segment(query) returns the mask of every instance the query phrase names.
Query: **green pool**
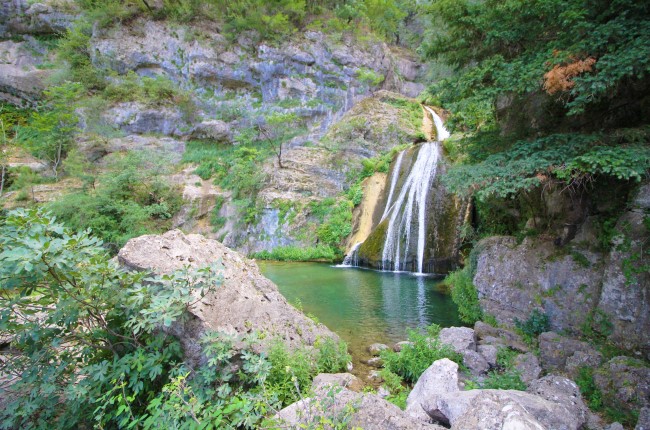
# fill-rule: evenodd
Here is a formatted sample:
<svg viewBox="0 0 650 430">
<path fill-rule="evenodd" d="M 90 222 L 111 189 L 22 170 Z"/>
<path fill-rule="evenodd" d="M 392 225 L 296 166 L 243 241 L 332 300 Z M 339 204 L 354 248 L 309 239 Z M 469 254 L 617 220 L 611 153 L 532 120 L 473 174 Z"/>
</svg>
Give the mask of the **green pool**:
<svg viewBox="0 0 650 430">
<path fill-rule="evenodd" d="M 416 276 L 406 273 L 390 273 L 354 268 L 340 268 L 318 263 L 285 263 L 260 261 L 262 272 L 278 286 L 281 293 L 293 304 L 299 304 L 305 313 L 310 314 L 338 334 L 348 343 L 356 368 L 361 360 L 368 357 L 367 346 L 376 342 L 391 344 L 406 339 L 406 328 L 425 327 L 434 322 L 444 327 L 461 325 L 456 307 L 449 295 L 441 290 L 439 278 Z"/>
</svg>

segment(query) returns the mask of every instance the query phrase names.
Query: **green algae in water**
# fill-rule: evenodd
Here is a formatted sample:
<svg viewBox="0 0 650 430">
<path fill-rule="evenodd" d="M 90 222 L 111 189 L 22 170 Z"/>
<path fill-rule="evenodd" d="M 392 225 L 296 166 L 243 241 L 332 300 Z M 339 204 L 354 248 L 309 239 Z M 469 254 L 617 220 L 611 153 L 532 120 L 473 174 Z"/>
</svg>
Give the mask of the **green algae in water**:
<svg viewBox="0 0 650 430">
<path fill-rule="evenodd" d="M 410 328 L 423 328 L 433 323 L 446 327 L 462 325 L 458 316 L 458 311 L 449 294 L 440 289 L 440 278 L 417 276 L 406 273 L 381 272 L 354 268 L 336 268 L 326 264 L 310 263 L 292 263 L 258 262 L 263 273 L 277 285 L 281 293 L 292 303 L 300 303 L 304 313 L 311 314 L 346 341 L 357 365 L 360 358 L 368 358 L 367 348 L 371 343 L 380 342 L 389 345 L 406 339 L 406 330 Z"/>
</svg>

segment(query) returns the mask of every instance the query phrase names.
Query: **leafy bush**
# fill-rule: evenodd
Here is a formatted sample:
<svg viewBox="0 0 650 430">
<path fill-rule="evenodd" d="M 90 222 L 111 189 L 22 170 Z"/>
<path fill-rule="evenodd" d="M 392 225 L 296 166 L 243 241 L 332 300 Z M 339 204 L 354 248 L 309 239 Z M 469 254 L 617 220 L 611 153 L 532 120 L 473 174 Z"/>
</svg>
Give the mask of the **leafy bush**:
<svg viewBox="0 0 650 430">
<path fill-rule="evenodd" d="M 56 216 L 74 229 L 80 230 L 89 228 L 99 237 L 105 241 L 105 245 L 115 252 L 130 238 L 145 234 L 162 233 L 170 228 L 172 216 L 177 212 L 183 202 L 180 192 L 170 185 L 166 179 L 165 161 L 148 155 L 134 152 L 123 156 L 119 155 L 110 162 L 106 171 L 98 179 L 96 188 L 91 188 L 65 195 L 47 206 Z"/>
<path fill-rule="evenodd" d="M 465 267 L 448 274 L 444 281 L 445 284 L 451 286 L 451 293 L 452 299 L 458 308 L 460 318 L 464 323 L 473 324 L 477 321 L 481 320 L 483 314 L 479 304 L 478 292 L 473 284 L 473 278 L 469 267 Z"/>
<path fill-rule="evenodd" d="M 537 309 L 534 309 L 527 320 L 523 322 L 515 318 L 515 326 L 522 334 L 525 340 L 529 343 L 533 342 L 540 334 L 549 330 L 550 328 L 550 321 L 547 314 Z"/>
<path fill-rule="evenodd" d="M 0 332 L 13 338 L 11 350 L 0 365 L 3 374 L 17 374 L 22 376 L 4 388 L 5 407 L 0 413 L 0 425 L 4 428 L 126 428 L 254 428 L 269 411 L 276 410 L 295 400 L 310 387 L 312 376 L 322 371 L 337 372 L 349 358 L 345 345 L 321 340 L 321 350 L 300 349 L 289 352 L 281 342 L 272 346 L 267 357 L 251 352 L 250 345 L 259 339 L 235 339 L 219 333 L 207 332 L 201 340 L 207 363 L 192 370 L 184 364 L 179 341 L 162 329 L 187 318 L 186 310 L 196 299 L 221 285 L 221 266 L 194 270 L 184 269 L 168 275 L 152 277 L 143 272 L 126 272 L 110 259 L 98 240 L 87 232 L 73 233 L 44 211 L 20 209 L 9 213 L 0 227 L 0 304 L 4 310 L 0 315 Z M 245 347 L 235 352 L 235 342 Z M 234 374 L 234 356 L 239 370 Z"/>
<path fill-rule="evenodd" d="M 55 177 L 59 175 L 59 169 L 68 152 L 70 151 L 74 144 L 73 138 L 78 130 L 77 126 L 79 119 L 75 111 L 75 101 L 81 97 L 82 89 L 81 85 L 73 83 L 67 83 L 60 86 L 54 86 L 45 91 L 45 101 L 38 110 L 34 111 L 26 125 L 19 129 L 19 142 L 27 148 L 34 157 L 47 162 L 52 169 Z"/>
<path fill-rule="evenodd" d="M 413 343 L 405 345 L 399 353 L 397 353 L 389 349 L 382 351 L 380 355 L 384 363 L 385 369 L 399 376 L 408 382 L 415 383 L 424 371 L 435 361 L 446 357 L 462 366 L 463 361 L 462 357 L 459 353 L 455 352 L 451 346 L 440 343 L 437 337 L 440 331 L 440 327 L 434 324 L 427 328 L 427 334 L 423 334 L 413 330 L 408 331 L 408 340 Z"/>
<path fill-rule="evenodd" d="M 326 261 L 333 262 L 341 258 L 341 256 L 339 251 L 329 246 L 322 245 L 318 245 L 314 247 L 303 247 L 291 246 L 277 247 L 269 251 L 261 251 L 253 254 L 252 258 L 263 260 L 286 261 Z"/>
</svg>

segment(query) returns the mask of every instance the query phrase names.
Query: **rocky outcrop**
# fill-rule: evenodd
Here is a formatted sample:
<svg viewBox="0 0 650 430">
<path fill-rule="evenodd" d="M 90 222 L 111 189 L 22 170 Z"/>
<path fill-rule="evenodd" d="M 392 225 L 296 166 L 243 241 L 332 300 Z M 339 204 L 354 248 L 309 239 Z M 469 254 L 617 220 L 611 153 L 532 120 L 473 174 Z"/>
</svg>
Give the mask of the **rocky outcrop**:
<svg viewBox="0 0 650 430">
<path fill-rule="evenodd" d="M 405 430 L 444 430 L 439 426 L 425 423 L 409 417 L 406 413 L 377 395 L 357 393 L 346 388 L 348 381 L 353 380 L 353 375 L 333 378 L 325 375 L 320 375 L 315 378 L 312 387 L 315 397 L 307 398 L 291 405 L 282 410 L 274 417 L 275 424 L 279 427 L 301 428 L 316 424 L 326 424 L 326 428 L 335 428 L 340 425 L 346 424 L 351 428 Z"/>
<path fill-rule="evenodd" d="M 455 351 L 463 356 L 463 364 L 470 370 L 472 374 L 477 376 L 485 374 L 489 370 L 490 366 L 488 359 L 493 359 L 496 363 L 496 350 L 483 349 L 487 355 L 487 358 L 480 352 L 477 349 L 475 334 L 473 329 L 465 327 L 452 327 L 445 328 L 440 331 L 438 339 L 442 344 L 446 344 L 452 347 Z"/>
<path fill-rule="evenodd" d="M 47 59 L 46 49 L 36 40 L 31 38 L 26 41 L 20 42 L 9 40 L 0 42 L 0 101 L 6 102 L 17 105 L 32 105 L 40 98 L 45 87 L 45 80 L 51 73 L 38 67 Z"/>
<path fill-rule="evenodd" d="M 582 429 L 587 420 L 588 410 L 582 401 L 577 385 L 568 379 L 551 375 L 533 382 L 527 392 L 511 390 L 479 390 L 461 391 L 458 386 L 457 365 L 446 359 L 435 361 L 423 374 L 414 387 L 407 400 L 407 411 L 412 417 L 429 422 L 436 422 L 456 429 L 499 428 L 546 429 Z"/>
<path fill-rule="evenodd" d="M 56 34 L 61 33 L 71 26 L 72 22 L 75 18 L 77 11 L 74 1 L 70 0 L 44 0 L 35 2 L 27 0 L 5 0 L 0 5 L 0 38 L 14 36 L 17 34 Z"/>
<path fill-rule="evenodd" d="M 625 408 L 629 410 L 641 410 L 639 409 L 650 407 L 650 369 L 643 361 L 623 356 L 613 358 L 594 372 L 594 381 L 597 387 L 606 395 L 615 399 Z"/>
<path fill-rule="evenodd" d="M 646 250 L 650 235 L 645 221 L 649 208 L 650 183 L 641 186 L 616 225 L 616 235 L 610 251 L 606 253 L 594 251 L 584 239 L 594 236 L 587 231 L 590 218 L 581 226 L 573 242 L 561 247 L 549 240 L 527 238 L 520 244 L 514 237 L 490 237 L 477 244 L 478 256 L 474 284 L 478 290 L 480 303 L 484 311 L 495 316 L 499 323 L 511 325 L 517 320 L 525 321 L 536 308 L 549 316 L 551 329 L 577 335 L 586 327 L 604 336 L 621 348 L 650 357 L 650 287 L 650 273 L 647 269 L 650 259 Z"/>
<path fill-rule="evenodd" d="M 312 345 L 321 337 L 339 338 L 322 325 L 318 325 L 288 304 L 271 281 L 262 276 L 256 264 L 216 241 L 207 239 L 199 235 L 185 235 L 177 229 L 160 236 L 148 235 L 129 240 L 118 254 L 119 263 L 128 269 L 148 271 L 157 274 L 169 273 L 185 266 L 198 267 L 217 264 L 222 264 L 223 283 L 189 307 L 189 318 L 172 326 L 171 332 L 179 338 L 184 349 L 187 361 L 194 365 L 202 361 L 200 337 L 207 330 L 243 335 L 255 331 L 266 334 L 262 343 L 278 336 L 289 345 Z"/>
<path fill-rule="evenodd" d="M 572 363 L 572 369 L 578 368 L 580 363 L 600 365 L 602 359 L 602 355 L 596 351 L 594 347 L 585 342 L 559 335 L 553 332 L 544 332 L 539 337 L 540 358 L 544 369 L 551 371 L 565 371 L 568 365 Z"/>
</svg>

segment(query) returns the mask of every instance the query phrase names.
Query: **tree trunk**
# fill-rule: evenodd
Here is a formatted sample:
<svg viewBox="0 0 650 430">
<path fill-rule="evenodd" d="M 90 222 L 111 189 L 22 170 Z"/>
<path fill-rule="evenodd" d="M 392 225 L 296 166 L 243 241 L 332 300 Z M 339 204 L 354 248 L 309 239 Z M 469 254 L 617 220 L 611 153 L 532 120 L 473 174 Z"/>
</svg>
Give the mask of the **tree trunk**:
<svg viewBox="0 0 650 430">
<path fill-rule="evenodd" d="M 5 181 L 5 177 L 6 167 L 3 163 L 2 168 L 0 174 L 0 196 L 4 195 L 3 194 Z"/>
</svg>

